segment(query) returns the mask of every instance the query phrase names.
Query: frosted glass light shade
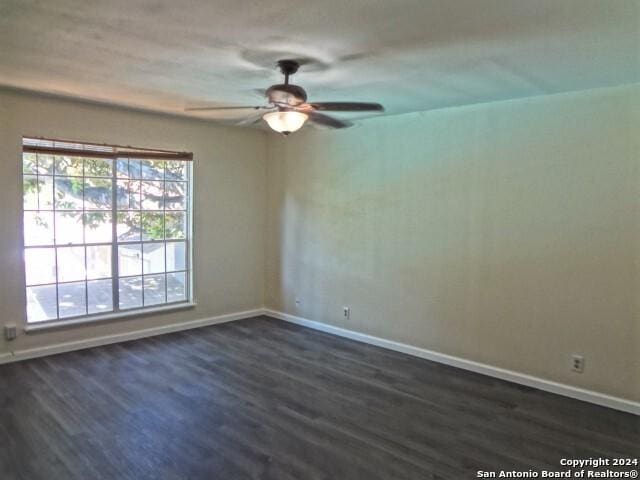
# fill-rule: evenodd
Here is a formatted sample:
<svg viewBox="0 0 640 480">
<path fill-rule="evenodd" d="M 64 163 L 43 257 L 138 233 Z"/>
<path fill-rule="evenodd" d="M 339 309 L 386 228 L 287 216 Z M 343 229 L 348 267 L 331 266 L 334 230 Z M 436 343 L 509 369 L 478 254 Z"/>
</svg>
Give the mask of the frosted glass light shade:
<svg viewBox="0 0 640 480">
<path fill-rule="evenodd" d="M 308 115 L 300 112 L 292 111 L 279 111 L 265 114 L 263 118 L 274 131 L 287 134 L 299 130 L 304 124 L 308 118 Z"/>
</svg>

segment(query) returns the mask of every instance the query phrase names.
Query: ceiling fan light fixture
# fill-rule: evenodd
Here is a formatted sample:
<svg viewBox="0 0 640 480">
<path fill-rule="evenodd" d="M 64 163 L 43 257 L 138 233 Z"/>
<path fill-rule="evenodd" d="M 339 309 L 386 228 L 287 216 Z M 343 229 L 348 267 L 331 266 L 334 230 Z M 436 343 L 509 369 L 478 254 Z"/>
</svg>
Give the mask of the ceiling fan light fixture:
<svg viewBox="0 0 640 480">
<path fill-rule="evenodd" d="M 278 111 L 276 112 L 271 112 L 264 115 L 263 118 L 274 131 L 285 134 L 285 135 L 296 131 L 300 129 L 308 119 L 308 115 L 304 113 L 295 111 Z"/>
</svg>

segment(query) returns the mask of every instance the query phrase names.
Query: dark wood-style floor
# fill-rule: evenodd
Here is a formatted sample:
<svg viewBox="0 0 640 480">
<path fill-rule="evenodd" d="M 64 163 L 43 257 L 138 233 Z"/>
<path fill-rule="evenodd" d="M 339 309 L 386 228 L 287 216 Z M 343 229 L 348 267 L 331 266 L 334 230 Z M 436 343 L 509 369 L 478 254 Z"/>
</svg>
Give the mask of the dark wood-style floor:
<svg viewBox="0 0 640 480">
<path fill-rule="evenodd" d="M 48 479 L 272 479 L 276 480 L 350 479 L 453 479 L 476 478 L 476 470 L 558 468 L 559 458 L 628 457 L 640 455 L 640 418 L 310 330 L 264 317 L 0 366 L 0 479 Z"/>
</svg>

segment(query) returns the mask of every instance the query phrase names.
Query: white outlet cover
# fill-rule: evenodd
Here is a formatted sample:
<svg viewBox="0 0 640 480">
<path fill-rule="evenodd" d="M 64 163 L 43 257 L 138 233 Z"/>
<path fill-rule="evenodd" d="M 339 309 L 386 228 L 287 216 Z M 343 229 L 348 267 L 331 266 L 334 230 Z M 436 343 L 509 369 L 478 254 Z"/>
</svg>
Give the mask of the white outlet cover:
<svg viewBox="0 0 640 480">
<path fill-rule="evenodd" d="M 15 324 L 6 324 L 5 327 L 5 339 L 8 340 L 12 340 L 16 338 L 17 336 L 17 328 Z"/>
<path fill-rule="evenodd" d="M 584 367 L 585 361 L 583 356 L 581 355 L 572 355 L 572 370 L 575 372 L 581 373 L 584 371 Z"/>
</svg>

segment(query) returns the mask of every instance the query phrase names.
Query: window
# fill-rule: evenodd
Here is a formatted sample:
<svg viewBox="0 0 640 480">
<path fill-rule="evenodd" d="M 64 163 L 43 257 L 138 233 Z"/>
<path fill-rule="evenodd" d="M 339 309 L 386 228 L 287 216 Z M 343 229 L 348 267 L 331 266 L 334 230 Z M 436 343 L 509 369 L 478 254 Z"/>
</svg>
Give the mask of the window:
<svg viewBox="0 0 640 480">
<path fill-rule="evenodd" d="M 43 322 L 137 310 L 164 305 L 190 302 L 192 293 L 190 268 L 191 249 L 190 228 L 191 154 L 185 153 L 112 146 L 96 145 L 30 138 L 23 138 L 24 255 L 28 322 Z"/>
</svg>

